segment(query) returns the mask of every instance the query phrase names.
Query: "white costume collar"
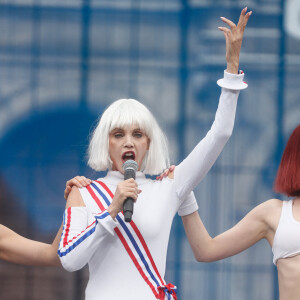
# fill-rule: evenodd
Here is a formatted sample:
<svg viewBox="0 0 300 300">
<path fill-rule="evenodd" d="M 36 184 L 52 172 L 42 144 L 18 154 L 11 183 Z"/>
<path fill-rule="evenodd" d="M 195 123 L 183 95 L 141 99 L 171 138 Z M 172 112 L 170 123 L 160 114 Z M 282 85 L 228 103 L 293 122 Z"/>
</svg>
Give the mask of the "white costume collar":
<svg viewBox="0 0 300 300">
<path fill-rule="evenodd" d="M 124 180 L 124 175 L 122 174 L 118 171 L 108 171 L 107 175 L 103 178 L 99 178 L 98 180 L 104 179 L 106 183 L 113 185 L 117 185 L 119 182 Z M 142 172 L 138 171 L 137 173 L 136 171 L 136 181 L 139 185 L 142 184 L 146 183 L 148 180 Z"/>
</svg>

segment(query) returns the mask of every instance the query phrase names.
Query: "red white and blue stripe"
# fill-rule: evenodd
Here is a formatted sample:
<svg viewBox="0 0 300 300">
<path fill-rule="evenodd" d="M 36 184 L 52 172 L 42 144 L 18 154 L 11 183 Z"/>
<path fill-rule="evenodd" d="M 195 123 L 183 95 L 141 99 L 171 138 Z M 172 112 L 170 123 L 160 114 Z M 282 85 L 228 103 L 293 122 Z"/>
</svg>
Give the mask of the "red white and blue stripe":
<svg viewBox="0 0 300 300">
<path fill-rule="evenodd" d="M 116 221 L 120 224 L 114 228 L 115 233 L 116 233 L 136 268 L 146 283 L 152 291 L 156 299 L 165 300 L 177 300 L 177 289 L 174 285 L 165 283 L 158 270 L 147 245 L 140 231 L 134 222 L 126 223 L 123 214 L 119 213 L 116 217 Z M 75 236 L 72 236 L 72 232 L 70 232 L 70 228 L 72 228 L 72 222 L 76 222 L 76 220 L 72 220 L 72 214 L 74 214 L 74 208 L 69 207 L 64 214 L 64 226 L 59 248 L 58 253 L 59 257 L 64 257 L 95 232 L 97 223 L 109 216 L 107 209 L 111 202 L 114 196 L 108 187 L 102 181 L 93 181 L 91 185 L 87 186 L 86 189 L 95 202 L 90 204 L 94 205 L 93 209 L 101 212 L 93 216 L 95 219 L 88 224 L 85 229 Z"/>
<path fill-rule="evenodd" d="M 114 229 L 117 235 L 121 241 L 124 247 L 140 274 L 152 291 L 157 299 L 171 299 L 178 300 L 176 295 L 177 289 L 174 285 L 170 284 L 167 285 L 159 273 L 148 247 L 141 233 L 134 222 L 126 223 L 123 214 L 121 212 L 115 217 L 120 225 Z M 101 212 L 106 212 L 107 208 L 110 204 L 114 195 L 104 183 L 100 181 L 93 181 L 91 185 L 86 188 L 98 206 Z M 96 220 L 99 217 L 95 216 Z"/>
<path fill-rule="evenodd" d="M 78 234 L 74 236 L 73 237 L 71 232 L 70 234 L 71 223 L 73 220 L 72 215 L 72 211 L 73 207 L 70 207 L 65 210 L 63 220 L 63 230 L 58 251 L 58 253 L 59 257 L 63 257 L 65 256 L 78 246 L 85 240 L 95 232 L 96 226 L 98 222 L 98 219 L 102 219 L 110 215 L 108 213 L 107 211 L 103 211 L 96 215 L 95 214 L 95 219 L 91 223 L 87 225 L 87 227 Z M 74 210 L 73 213 L 74 215 Z"/>
</svg>

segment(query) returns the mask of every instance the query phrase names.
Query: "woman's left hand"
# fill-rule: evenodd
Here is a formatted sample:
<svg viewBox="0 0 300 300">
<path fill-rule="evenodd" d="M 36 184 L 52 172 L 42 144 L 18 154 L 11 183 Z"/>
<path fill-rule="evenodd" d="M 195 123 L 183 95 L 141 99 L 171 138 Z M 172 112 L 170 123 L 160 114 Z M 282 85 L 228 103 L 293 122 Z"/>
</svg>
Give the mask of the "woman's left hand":
<svg viewBox="0 0 300 300">
<path fill-rule="evenodd" d="M 239 57 L 245 28 L 252 13 L 252 11 L 246 13 L 248 7 L 245 7 L 242 11 L 237 25 L 233 22 L 225 17 L 221 17 L 221 20 L 228 25 L 230 29 L 226 27 L 218 27 L 219 31 L 223 31 L 225 37 L 226 43 L 226 50 L 227 72 L 237 74 L 239 66 Z"/>
</svg>

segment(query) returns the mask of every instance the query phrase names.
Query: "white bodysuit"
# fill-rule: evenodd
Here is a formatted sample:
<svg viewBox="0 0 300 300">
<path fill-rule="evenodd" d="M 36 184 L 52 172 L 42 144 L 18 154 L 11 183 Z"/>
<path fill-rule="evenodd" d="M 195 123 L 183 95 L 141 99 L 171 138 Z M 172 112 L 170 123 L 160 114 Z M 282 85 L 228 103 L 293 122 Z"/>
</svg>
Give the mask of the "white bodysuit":
<svg viewBox="0 0 300 300">
<path fill-rule="evenodd" d="M 244 87 L 243 74 L 235 75 L 224 72 L 222 83 L 222 91 L 215 120 L 210 130 L 183 162 L 175 168 L 174 179 L 165 178 L 161 181 L 146 179 L 143 173 L 137 171 L 136 180 L 138 187 L 142 190 L 134 207 L 134 213 L 132 219 L 139 229 L 152 255 L 153 259 L 162 278 L 164 277 L 165 271 L 167 249 L 171 225 L 177 211 L 181 217 L 197 211 L 198 206 L 192 191 L 205 176 L 221 152 L 224 146 L 232 133 L 239 90 Z M 116 233 L 116 229 L 121 228 L 119 223 L 111 218 L 109 214 L 105 211 L 101 213 L 99 207 L 91 195 L 87 188 L 81 188 L 80 192 L 86 207 L 75 207 L 69 208 L 65 211 L 63 232 L 58 252 L 63 266 L 67 271 L 79 270 L 88 263 L 90 276 L 86 291 L 86 300 L 117 300 L 121 299 L 136 300 L 144 299 L 148 300 L 158 299 L 143 278 L 125 249 Z M 106 177 L 99 179 L 114 193 L 118 183 L 123 180 L 123 175 L 116 171 L 109 171 Z M 95 194 L 98 183 L 94 181 L 92 185 Z M 229 90 L 233 85 L 236 90 Z"/>
<path fill-rule="evenodd" d="M 282 206 L 282 210 L 278 226 L 275 233 L 272 249 L 273 255 L 273 262 L 276 266 L 277 261 L 282 258 L 286 258 L 294 256 L 300 253 L 300 222 L 296 221 L 293 216 L 292 209 L 293 203 L 293 199 L 288 201 L 283 201 Z"/>
</svg>

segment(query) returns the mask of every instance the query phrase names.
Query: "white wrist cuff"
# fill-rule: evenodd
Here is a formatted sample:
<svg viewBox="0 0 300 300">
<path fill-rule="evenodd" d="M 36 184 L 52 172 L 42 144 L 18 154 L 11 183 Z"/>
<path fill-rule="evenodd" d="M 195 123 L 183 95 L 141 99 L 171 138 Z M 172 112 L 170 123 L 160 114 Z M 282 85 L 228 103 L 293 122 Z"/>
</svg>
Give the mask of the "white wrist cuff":
<svg viewBox="0 0 300 300">
<path fill-rule="evenodd" d="M 105 228 L 111 235 L 114 235 L 114 228 L 117 227 L 118 223 L 115 221 L 113 219 L 107 211 L 107 210 L 104 211 L 98 214 L 94 215 L 94 216 L 97 220 L 99 224 Z"/>
<path fill-rule="evenodd" d="M 217 83 L 220 87 L 233 90 L 240 90 L 245 89 L 249 86 L 248 85 L 247 83 L 243 81 L 244 77 L 244 73 L 242 72 L 241 72 L 238 74 L 234 74 L 226 72 L 226 69 L 224 72 L 224 78 L 218 80 Z"/>
</svg>

